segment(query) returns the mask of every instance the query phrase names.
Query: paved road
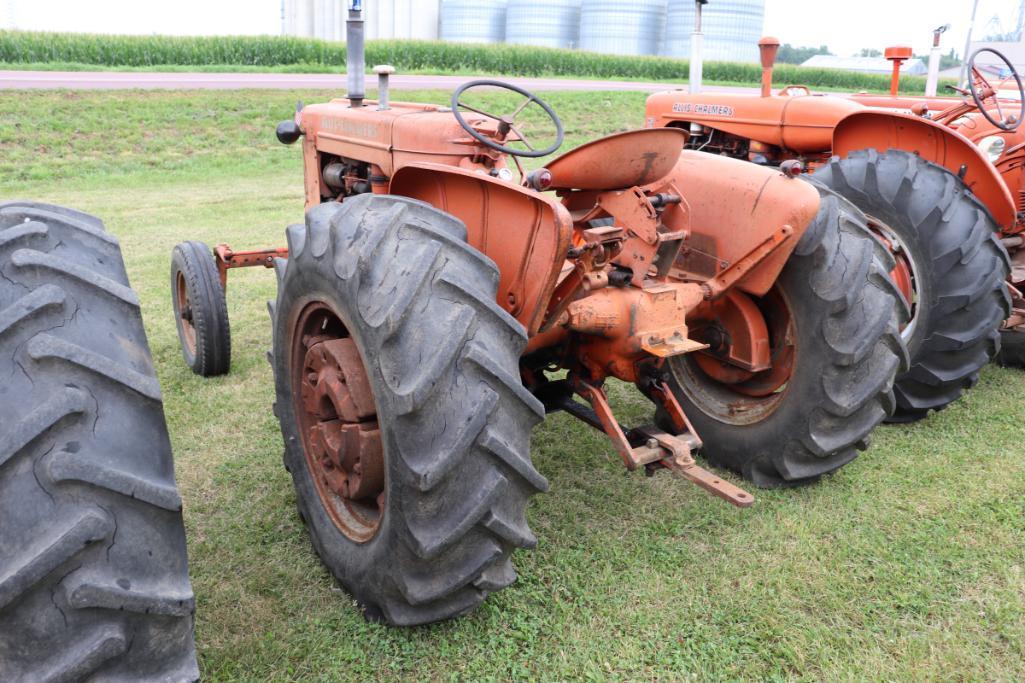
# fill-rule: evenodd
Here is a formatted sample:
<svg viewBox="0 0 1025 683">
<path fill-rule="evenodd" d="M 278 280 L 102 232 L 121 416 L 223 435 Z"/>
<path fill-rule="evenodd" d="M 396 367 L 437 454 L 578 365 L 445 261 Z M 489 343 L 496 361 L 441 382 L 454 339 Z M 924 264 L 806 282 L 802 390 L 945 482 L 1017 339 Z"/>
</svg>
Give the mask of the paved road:
<svg viewBox="0 0 1025 683">
<path fill-rule="evenodd" d="M 343 93 L 346 88 L 345 74 L 210 73 L 10 71 L 0 71 L 0 89 L 93 89 L 98 90 L 121 89 L 232 89 L 254 88 L 271 89 L 335 89 Z M 637 91 L 651 92 L 673 88 L 672 83 L 664 83 L 538 78 L 501 78 L 506 81 L 528 89 L 540 91 L 564 90 L 585 91 Z M 392 88 L 397 90 L 430 89 L 450 90 L 472 78 L 467 76 L 395 75 L 390 80 Z M 757 88 L 705 86 L 706 90 L 724 92 L 756 92 Z M 376 88 L 376 76 L 369 76 L 366 82 L 367 89 Z"/>
</svg>

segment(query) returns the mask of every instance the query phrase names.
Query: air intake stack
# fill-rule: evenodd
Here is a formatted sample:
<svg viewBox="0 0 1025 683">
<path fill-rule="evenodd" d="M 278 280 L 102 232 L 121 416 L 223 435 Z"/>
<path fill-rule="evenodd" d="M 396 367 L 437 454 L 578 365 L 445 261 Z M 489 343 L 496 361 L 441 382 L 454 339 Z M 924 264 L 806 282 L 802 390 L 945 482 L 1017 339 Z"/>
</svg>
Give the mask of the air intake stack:
<svg viewBox="0 0 1025 683">
<path fill-rule="evenodd" d="M 762 70 L 761 93 L 762 98 L 771 96 L 773 69 L 780 43 L 777 38 L 769 36 L 764 36 L 758 42 Z"/>
</svg>

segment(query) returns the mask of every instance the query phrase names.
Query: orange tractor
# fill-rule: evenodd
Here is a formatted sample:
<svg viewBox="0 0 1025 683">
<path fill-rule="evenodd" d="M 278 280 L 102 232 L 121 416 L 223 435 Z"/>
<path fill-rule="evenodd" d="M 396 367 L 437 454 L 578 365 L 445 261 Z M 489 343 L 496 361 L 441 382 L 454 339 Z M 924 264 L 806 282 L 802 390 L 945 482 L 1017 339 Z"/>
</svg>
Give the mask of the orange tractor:
<svg viewBox="0 0 1025 683">
<path fill-rule="evenodd" d="M 913 421 L 949 404 L 977 380 L 979 369 L 998 354 L 1004 363 L 1025 365 L 1025 303 L 1021 291 L 1025 273 L 1025 132 L 1019 127 L 1025 116 L 1025 90 L 1020 77 L 1004 55 L 987 48 L 970 57 L 968 88 L 954 88 L 959 97 L 898 96 L 899 65 L 912 54 L 910 48 L 888 48 L 885 56 L 894 63 L 890 95 L 822 96 L 793 84 L 772 93 L 772 69 L 779 42 L 772 37 L 760 40 L 763 74 L 761 95 L 670 92 L 655 93 L 647 101 L 646 124 L 648 128 L 678 128 L 690 134 L 685 147 L 792 171 L 809 170 L 813 182 L 848 199 L 864 212 L 873 231 L 887 245 L 898 264 L 891 275 L 912 307 L 911 320 L 902 331 L 911 356 L 911 368 L 897 379 L 895 421 Z M 977 58 L 989 52 L 1003 78 L 998 83 Z"/>
<path fill-rule="evenodd" d="M 223 284 L 232 268 L 262 265 L 276 269 L 279 293 L 271 305 L 276 408 L 300 510 L 319 556 L 371 617 L 395 624 L 421 624 L 462 614 L 515 580 L 511 551 L 536 544 L 524 513 L 529 498 L 549 485 L 529 459 L 530 430 L 548 413 L 562 409 L 607 434 L 628 470 L 671 471 L 738 506 L 750 505 L 753 496 L 694 463 L 698 449 L 762 485 L 804 483 L 843 466 L 867 445 L 868 433 L 893 410 L 892 382 L 908 361 L 899 331 L 908 311 L 888 274 L 895 263 L 849 203 L 776 169 L 684 149 L 689 132 L 674 128 L 625 132 L 590 142 L 528 173 L 519 160 L 549 155 L 562 144 L 562 123 L 549 105 L 523 89 L 496 81 L 471 81 L 454 92 L 450 107 L 388 101 L 388 67 L 381 67 L 378 100 L 363 98 L 362 13 L 349 9 L 349 97 L 304 107 L 276 128 L 279 141 L 302 143 L 307 220 L 287 228 L 287 247 L 246 252 L 185 242 L 175 249 L 172 267 L 173 301 L 185 358 L 200 375 L 227 371 L 230 352 Z M 633 384 L 655 404 L 657 425 L 623 427 L 612 410 L 604 386 L 611 379 Z M 523 99 L 509 115 L 492 114 L 469 100 L 477 88 L 512 91 Z M 521 114 L 531 108 L 547 119 L 551 139 L 541 143 L 523 128 Z"/>
</svg>

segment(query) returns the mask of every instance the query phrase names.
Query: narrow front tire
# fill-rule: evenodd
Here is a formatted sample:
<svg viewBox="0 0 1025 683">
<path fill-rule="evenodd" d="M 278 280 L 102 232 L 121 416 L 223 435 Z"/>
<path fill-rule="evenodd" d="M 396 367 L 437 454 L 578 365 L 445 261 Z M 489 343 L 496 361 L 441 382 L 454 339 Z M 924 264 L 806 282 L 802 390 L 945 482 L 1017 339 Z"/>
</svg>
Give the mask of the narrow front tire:
<svg viewBox="0 0 1025 683">
<path fill-rule="evenodd" d="M 177 244 L 172 253 L 171 272 L 172 305 L 183 357 L 186 363 L 195 374 L 206 377 L 228 374 L 230 368 L 231 354 L 230 330 L 224 289 L 221 283 L 212 252 L 208 246 L 199 241 L 188 241 Z"/>
</svg>

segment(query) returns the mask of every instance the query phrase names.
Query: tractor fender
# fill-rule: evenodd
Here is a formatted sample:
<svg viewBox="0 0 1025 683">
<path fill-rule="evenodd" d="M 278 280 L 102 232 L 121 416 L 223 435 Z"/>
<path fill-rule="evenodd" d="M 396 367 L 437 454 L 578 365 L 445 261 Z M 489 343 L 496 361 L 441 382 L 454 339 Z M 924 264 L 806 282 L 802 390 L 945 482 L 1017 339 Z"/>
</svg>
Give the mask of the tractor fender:
<svg viewBox="0 0 1025 683">
<path fill-rule="evenodd" d="M 833 134 L 833 154 L 843 158 L 855 150 L 874 149 L 883 154 L 889 149 L 898 149 L 914 153 L 926 160 L 937 164 L 958 175 L 977 198 L 984 204 L 998 224 L 1007 231 L 1015 223 L 1015 206 L 1011 195 L 996 169 L 975 145 L 959 133 L 941 124 L 913 115 L 884 111 L 859 111 L 846 116 L 837 125 Z"/>
<path fill-rule="evenodd" d="M 423 162 L 402 166 L 391 178 L 389 193 L 420 200 L 454 216 L 466 225 L 468 244 L 495 262 L 499 270 L 498 305 L 516 318 L 532 336 L 538 331 L 571 244 L 572 220 L 566 208 L 554 199 L 519 186 L 472 170 L 441 164 Z"/>
<path fill-rule="evenodd" d="M 820 204 L 819 193 L 811 184 L 789 177 L 778 170 L 723 156 L 685 150 L 667 179 L 683 190 L 689 211 L 691 231 L 677 264 L 692 276 L 703 279 L 711 278 L 754 251 L 785 226 L 790 226 L 791 234 L 766 257 L 756 262 L 735 286 L 755 296 L 762 296 L 771 288 L 800 239 L 817 214 Z"/>
</svg>

